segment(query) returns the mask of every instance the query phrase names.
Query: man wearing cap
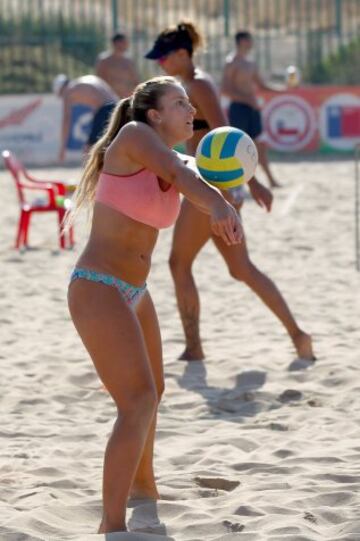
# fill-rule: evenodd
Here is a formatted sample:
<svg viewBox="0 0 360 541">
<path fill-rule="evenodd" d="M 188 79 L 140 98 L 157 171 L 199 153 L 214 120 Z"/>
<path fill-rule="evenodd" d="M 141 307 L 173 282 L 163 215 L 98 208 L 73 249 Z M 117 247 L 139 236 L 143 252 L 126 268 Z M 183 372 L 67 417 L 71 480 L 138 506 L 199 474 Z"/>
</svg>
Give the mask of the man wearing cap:
<svg viewBox="0 0 360 541">
<path fill-rule="evenodd" d="M 96 64 L 96 75 L 108 83 L 120 98 L 128 97 L 139 83 L 140 79 L 133 61 L 124 55 L 128 49 L 128 40 L 125 34 L 117 32 L 112 36 L 111 41 L 112 50 L 103 52 L 98 56 Z"/>
<path fill-rule="evenodd" d="M 108 118 L 110 112 L 118 100 L 118 96 L 105 81 L 98 77 L 93 75 L 87 75 L 71 80 L 65 74 L 60 74 L 53 80 L 53 92 L 63 100 L 63 111 L 61 137 L 61 141 L 59 153 L 59 162 L 63 161 L 65 157 L 67 143 L 70 137 L 72 110 L 77 106 L 81 107 L 94 115 L 91 132 L 88 141 L 88 145 L 93 144 L 100 135 L 105 123 L 104 117 Z"/>
</svg>

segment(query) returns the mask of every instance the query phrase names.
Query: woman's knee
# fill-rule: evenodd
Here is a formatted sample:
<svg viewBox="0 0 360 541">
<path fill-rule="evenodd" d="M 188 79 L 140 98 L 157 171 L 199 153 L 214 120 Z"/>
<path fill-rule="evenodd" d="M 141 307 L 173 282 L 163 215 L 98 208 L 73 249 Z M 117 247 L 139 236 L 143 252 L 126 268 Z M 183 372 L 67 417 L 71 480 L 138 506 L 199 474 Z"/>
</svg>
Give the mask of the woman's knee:
<svg viewBox="0 0 360 541">
<path fill-rule="evenodd" d="M 248 261 L 243 262 L 239 265 L 229 267 L 229 272 L 232 278 L 247 283 L 251 281 L 256 271 L 256 267 L 252 264 L 250 260 L 246 260 Z"/>
<path fill-rule="evenodd" d="M 118 410 L 122 418 L 133 419 L 136 423 L 139 419 L 146 421 L 147 416 L 151 419 L 158 405 L 158 392 L 154 382 L 149 379 L 149 381 L 140 382 L 131 388 L 124 389 L 120 389 L 116 392 L 111 393 L 115 401 Z"/>
<path fill-rule="evenodd" d="M 169 261 L 168 261 L 170 269 L 173 275 L 181 267 L 181 263 L 180 259 L 177 254 L 173 251 L 170 254 Z"/>
<path fill-rule="evenodd" d="M 169 258 L 169 265 L 171 272 L 173 276 L 180 276 L 191 272 L 191 265 L 186 264 L 186 263 L 182 257 L 177 253 L 173 251 L 172 251 Z"/>
</svg>

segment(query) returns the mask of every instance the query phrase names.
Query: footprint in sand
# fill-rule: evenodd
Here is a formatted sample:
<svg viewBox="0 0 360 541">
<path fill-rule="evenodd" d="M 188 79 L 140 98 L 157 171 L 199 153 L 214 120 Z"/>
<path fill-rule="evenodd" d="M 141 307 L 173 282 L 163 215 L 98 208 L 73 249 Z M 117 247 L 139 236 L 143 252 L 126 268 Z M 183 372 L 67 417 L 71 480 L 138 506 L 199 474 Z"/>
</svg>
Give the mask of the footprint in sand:
<svg viewBox="0 0 360 541">
<path fill-rule="evenodd" d="M 227 531 L 235 532 L 237 533 L 243 531 L 245 527 L 244 525 L 237 523 L 232 523 L 231 521 L 225 520 L 224 522 L 223 520 L 223 525 L 229 530 Z"/>
<path fill-rule="evenodd" d="M 317 399 L 311 399 L 307 401 L 307 404 L 311 407 L 321 407 L 322 405 L 321 401 Z"/>
<path fill-rule="evenodd" d="M 302 393 L 300 391 L 292 389 L 288 389 L 279 395 L 278 400 L 284 403 L 295 401 L 302 399 L 303 397 Z"/>
<path fill-rule="evenodd" d="M 240 481 L 234 481 L 221 478 L 210 478 L 196 477 L 194 480 L 197 485 L 203 488 L 219 490 L 230 492 L 232 491 L 240 485 Z"/>
<path fill-rule="evenodd" d="M 273 423 L 275 422 L 271 423 L 267 426 L 272 430 L 279 431 L 287 431 L 289 430 L 288 426 L 285 425 L 280 423 Z"/>
<path fill-rule="evenodd" d="M 317 520 L 315 516 L 310 512 L 305 512 L 303 517 L 304 519 L 309 521 L 313 523 L 317 523 Z"/>
</svg>

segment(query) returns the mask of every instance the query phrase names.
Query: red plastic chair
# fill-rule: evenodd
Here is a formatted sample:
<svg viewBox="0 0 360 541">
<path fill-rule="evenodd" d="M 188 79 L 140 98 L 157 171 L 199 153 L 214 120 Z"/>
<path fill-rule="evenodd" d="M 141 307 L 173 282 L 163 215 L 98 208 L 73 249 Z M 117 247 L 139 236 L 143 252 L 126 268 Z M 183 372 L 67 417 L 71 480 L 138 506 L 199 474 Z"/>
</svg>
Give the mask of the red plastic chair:
<svg viewBox="0 0 360 541">
<path fill-rule="evenodd" d="M 15 245 L 17 249 L 28 246 L 28 234 L 31 216 L 35 212 L 57 212 L 59 229 L 59 240 L 60 248 L 73 247 L 74 243 L 74 237 L 73 226 L 69 227 L 69 234 L 67 239 L 63 226 L 63 222 L 66 211 L 66 206 L 63 202 L 71 201 L 66 199 L 66 185 L 58 181 L 47 181 L 36 179 L 29 174 L 24 167 L 10 151 L 6 150 L 1 153 L 6 167 L 10 172 L 16 184 L 17 191 L 20 204 L 20 214 Z M 27 202 L 25 195 L 27 190 L 34 190 L 40 192 L 46 192 L 47 196 L 47 200 L 44 204 L 36 200 L 31 203 Z"/>
</svg>

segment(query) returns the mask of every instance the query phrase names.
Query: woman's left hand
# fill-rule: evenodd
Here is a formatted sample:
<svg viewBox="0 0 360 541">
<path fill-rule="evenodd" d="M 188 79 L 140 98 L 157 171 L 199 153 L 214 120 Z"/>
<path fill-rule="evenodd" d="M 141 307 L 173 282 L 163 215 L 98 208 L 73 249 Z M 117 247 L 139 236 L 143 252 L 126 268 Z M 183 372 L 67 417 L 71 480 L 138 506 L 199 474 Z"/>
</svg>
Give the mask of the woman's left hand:
<svg viewBox="0 0 360 541">
<path fill-rule="evenodd" d="M 210 218 L 212 232 L 216 235 L 220 236 L 228 246 L 241 243 L 243 236 L 243 231 L 240 217 L 232 205 L 230 204 L 221 196 L 219 198 L 211 209 Z"/>
<path fill-rule="evenodd" d="M 270 190 L 263 185 L 254 177 L 248 182 L 249 188 L 252 196 L 258 205 L 270 212 L 271 210 L 273 200 L 273 196 Z"/>
</svg>

